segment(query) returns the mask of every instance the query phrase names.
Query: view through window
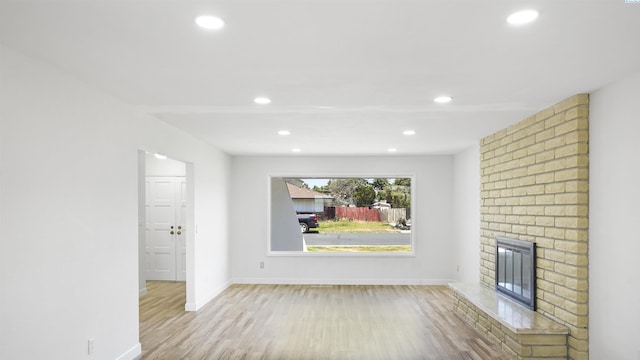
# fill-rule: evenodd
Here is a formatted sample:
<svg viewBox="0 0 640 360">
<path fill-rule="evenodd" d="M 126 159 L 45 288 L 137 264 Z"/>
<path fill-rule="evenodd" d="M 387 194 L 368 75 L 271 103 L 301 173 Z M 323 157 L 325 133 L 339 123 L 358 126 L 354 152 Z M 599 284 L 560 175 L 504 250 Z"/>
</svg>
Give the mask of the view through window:
<svg viewBox="0 0 640 360">
<path fill-rule="evenodd" d="M 412 177 L 404 177 L 273 177 L 271 185 L 271 251 L 289 251 L 309 253 L 376 253 L 413 254 L 411 207 L 412 201 Z"/>
</svg>

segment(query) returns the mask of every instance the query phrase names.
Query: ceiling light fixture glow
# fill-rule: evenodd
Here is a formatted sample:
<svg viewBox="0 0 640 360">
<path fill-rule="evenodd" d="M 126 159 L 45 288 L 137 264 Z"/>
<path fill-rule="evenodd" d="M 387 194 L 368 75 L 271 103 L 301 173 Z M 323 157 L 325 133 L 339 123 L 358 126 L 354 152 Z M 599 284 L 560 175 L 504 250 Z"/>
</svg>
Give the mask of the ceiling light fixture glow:
<svg viewBox="0 0 640 360">
<path fill-rule="evenodd" d="M 216 30 L 221 29 L 224 25 L 224 21 L 218 17 L 205 15 L 206 16 L 198 16 L 195 20 L 196 24 L 202 28 L 210 30 Z"/>
<path fill-rule="evenodd" d="M 538 16 L 538 12 L 534 10 L 524 10 L 513 13 L 507 17 L 507 23 L 514 25 L 523 25 L 531 22 L 535 20 Z"/>
<path fill-rule="evenodd" d="M 285 136 L 292 134 L 289 132 L 291 131 L 285 130 L 280 130 L 279 132 L 278 130 L 278 135 Z"/>
<path fill-rule="evenodd" d="M 291 152 L 297 153 L 301 152 L 301 149 L 297 148 L 294 148 L 290 150 L 293 151 Z"/>
<path fill-rule="evenodd" d="M 410 136 L 412 135 L 415 135 L 416 132 L 413 130 L 406 130 L 402 132 L 404 136 L 405 135 Z"/>
<path fill-rule="evenodd" d="M 258 104 L 265 105 L 271 103 L 271 100 L 269 98 L 263 97 L 256 97 L 254 100 L 255 103 Z"/>
<path fill-rule="evenodd" d="M 447 103 L 452 101 L 452 97 L 448 96 L 439 96 L 434 99 L 434 102 L 439 103 Z"/>
<path fill-rule="evenodd" d="M 397 149 L 395 148 L 390 148 L 388 149 L 387 150 L 387 151 L 392 153 L 397 152 Z"/>
</svg>

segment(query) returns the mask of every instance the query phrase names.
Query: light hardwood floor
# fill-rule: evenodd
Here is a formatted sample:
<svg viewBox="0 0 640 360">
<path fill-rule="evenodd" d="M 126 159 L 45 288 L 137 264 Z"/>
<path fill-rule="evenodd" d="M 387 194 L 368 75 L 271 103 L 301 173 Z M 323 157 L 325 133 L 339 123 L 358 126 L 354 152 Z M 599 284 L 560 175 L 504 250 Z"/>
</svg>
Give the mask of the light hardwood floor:
<svg viewBox="0 0 640 360">
<path fill-rule="evenodd" d="M 361 286 L 233 285 L 197 312 L 184 312 L 185 284 L 179 283 L 150 281 L 146 283 L 149 292 L 140 299 L 140 333 L 143 359 L 282 359 L 286 360 L 323 359 L 505 359 L 510 358 L 498 348 L 482 338 L 475 330 L 467 326 L 452 312 L 452 293 L 446 286 Z"/>
</svg>

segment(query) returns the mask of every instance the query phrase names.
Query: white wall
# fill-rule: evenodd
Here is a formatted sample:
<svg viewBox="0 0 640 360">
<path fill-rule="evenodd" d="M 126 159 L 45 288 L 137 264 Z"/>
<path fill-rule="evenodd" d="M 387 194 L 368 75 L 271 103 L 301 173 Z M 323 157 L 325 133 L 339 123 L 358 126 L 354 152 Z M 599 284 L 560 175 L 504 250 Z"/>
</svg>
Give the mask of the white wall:
<svg viewBox="0 0 640 360">
<path fill-rule="evenodd" d="M 453 158 L 449 156 L 395 157 L 241 157 L 233 157 L 232 172 L 233 179 L 231 215 L 231 260 L 233 281 L 240 283 L 322 283 L 389 284 L 447 283 L 453 279 L 454 241 L 452 231 Z M 334 176 L 391 175 L 396 174 L 415 175 L 414 214 L 413 219 L 416 257 L 271 256 L 267 256 L 267 246 L 269 230 L 268 217 L 264 215 L 269 209 L 268 199 L 269 175 L 280 176 Z M 265 263 L 265 269 L 258 268 L 260 261 Z"/>
<path fill-rule="evenodd" d="M 195 187 L 195 222 L 201 224 L 193 242 L 192 300 L 194 308 L 205 302 L 229 283 L 227 208 L 228 204 L 230 160 L 228 156 L 154 119 L 136 115 L 134 108 L 46 65 L 0 45 L 0 214 L 0 227 L 3 231 L 0 242 L 0 359 L 87 359 L 87 340 L 95 337 L 95 352 L 90 359 L 132 359 L 140 352 L 138 325 L 138 149 L 160 152 L 191 163 Z"/>
<path fill-rule="evenodd" d="M 124 354 L 139 352 L 137 294 L 138 288 L 137 237 L 137 154 L 131 129 L 132 109 L 125 104 L 103 95 L 41 64 L 1 46 L 2 55 L 1 133 L 2 141 L 2 177 L 0 181 L 3 215 L 0 221 L 2 249 L 1 254 L 3 306 L 0 310 L 0 359 L 79 359 L 87 357 L 87 340 L 95 337 L 96 359 L 114 359 Z"/>
<path fill-rule="evenodd" d="M 453 228 L 456 260 L 452 265 L 456 267 L 456 280 L 463 282 L 478 282 L 480 277 L 480 168 L 480 161 L 479 146 L 476 145 L 454 156 L 454 188 L 453 193 L 454 215 L 455 222 Z"/>
<path fill-rule="evenodd" d="M 638 226 L 640 219 L 640 74 L 605 87 L 593 93 L 590 100 L 590 166 L 589 303 L 589 317 L 590 359 L 640 360 L 640 286 L 638 260 L 640 253 L 640 232 Z"/>
</svg>

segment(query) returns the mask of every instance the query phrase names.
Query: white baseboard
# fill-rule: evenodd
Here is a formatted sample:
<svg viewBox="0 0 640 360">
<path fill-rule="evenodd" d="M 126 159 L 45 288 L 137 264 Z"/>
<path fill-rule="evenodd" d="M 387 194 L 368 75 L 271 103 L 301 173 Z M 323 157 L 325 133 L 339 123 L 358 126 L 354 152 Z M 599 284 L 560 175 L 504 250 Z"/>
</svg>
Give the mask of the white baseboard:
<svg viewBox="0 0 640 360">
<path fill-rule="evenodd" d="M 425 279 L 427 280 L 422 280 L 421 286 L 422 285 L 447 285 L 453 282 L 455 282 L 455 280 L 451 279 Z"/>
<path fill-rule="evenodd" d="M 137 358 L 141 353 L 141 345 L 142 344 L 138 343 L 126 352 L 117 358 L 115 359 L 118 360 L 133 360 Z"/>
<path fill-rule="evenodd" d="M 452 282 L 452 279 L 302 279 L 280 278 L 239 278 L 232 281 L 233 284 L 272 284 L 295 285 L 446 285 Z"/>
<path fill-rule="evenodd" d="M 140 289 L 139 290 L 139 297 L 140 297 L 146 294 L 147 292 L 147 288 L 145 287 Z"/>
<path fill-rule="evenodd" d="M 230 281 L 215 289 L 209 294 L 202 299 L 195 302 L 187 302 L 185 305 L 185 311 L 197 311 L 220 294 L 229 287 L 232 283 Z"/>
</svg>

